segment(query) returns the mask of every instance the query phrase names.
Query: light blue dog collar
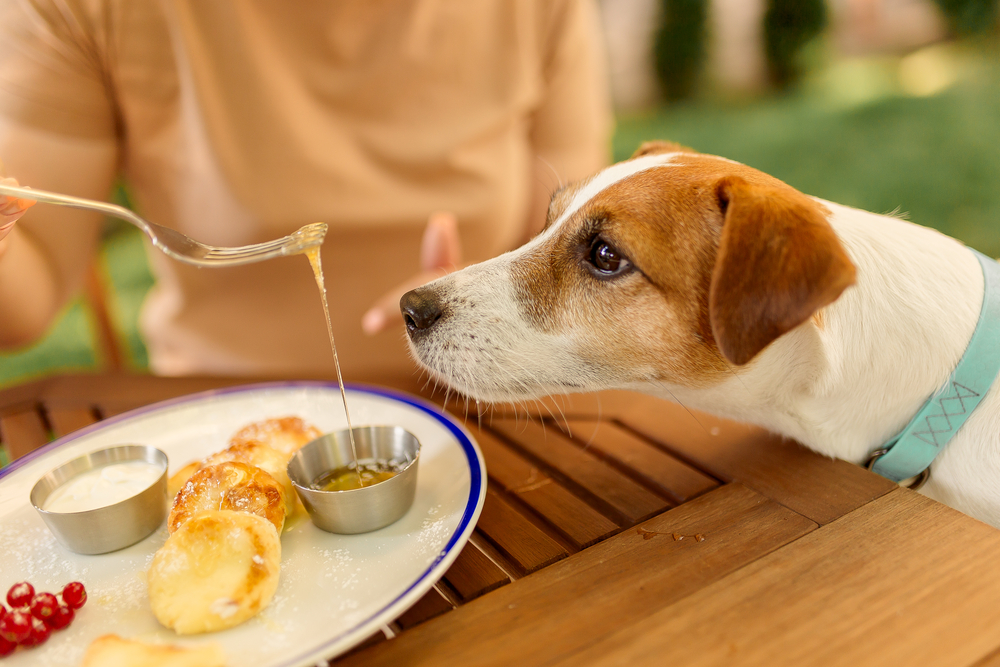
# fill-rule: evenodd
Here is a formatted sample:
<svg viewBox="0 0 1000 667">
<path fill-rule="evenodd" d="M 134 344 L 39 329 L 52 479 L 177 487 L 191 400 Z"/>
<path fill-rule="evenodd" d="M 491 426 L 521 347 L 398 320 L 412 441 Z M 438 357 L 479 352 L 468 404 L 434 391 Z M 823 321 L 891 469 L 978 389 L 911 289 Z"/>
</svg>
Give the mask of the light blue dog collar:
<svg viewBox="0 0 1000 667">
<path fill-rule="evenodd" d="M 985 280 L 983 304 L 978 322 L 964 354 L 945 384 L 929 398 L 922 408 L 903 430 L 873 453 L 867 466 L 878 474 L 896 482 L 920 476 L 918 484 L 925 480 L 930 465 L 982 400 L 1000 371 L 1000 264 L 972 249 L 981 264 Z"/>
</svg>

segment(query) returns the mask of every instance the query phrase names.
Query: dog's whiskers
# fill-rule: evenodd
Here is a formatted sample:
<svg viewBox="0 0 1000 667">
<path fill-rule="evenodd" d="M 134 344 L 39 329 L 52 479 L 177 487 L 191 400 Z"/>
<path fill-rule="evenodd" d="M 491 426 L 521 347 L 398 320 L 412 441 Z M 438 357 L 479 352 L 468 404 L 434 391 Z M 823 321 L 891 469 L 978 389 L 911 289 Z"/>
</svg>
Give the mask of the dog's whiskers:
<svg viewBox="0 0 1000 667">
<path fill-rule="evenodd" d="M 743 381 L 736 368 L 725 359 L 721 354 L 717 348 L 712 350 L 716 354 L 726 367 L 744 388 L 748 395 L 753 396 L 753 395 L 749 388 Z"/>
<path fill-rule="evenodd" d="M 687 407 L 684 403 L 679 400 L 669 387 L 661 383 L 660 386 L 669 393 L 675 403 L 681 406 L 698 424 L 707 434 L 711 435 L 711 431 L 698 419 L 694 412 Z"/>
<path fill-rule="evenodd" d="M 552 164 L 539 155 L 535 157 L 548 168 L 555 177 L 558 185 L 555 189 L 559 189 L 563 188 L 566 184 L 558 172 Z"/>
<path fill-rule="evenodd" d="M 597 431 L 601 422 L 602 416 L 602 403 L 600 394 L 596 394 L 597 410 L 597 417 L 594 429 L 584 448 L 584 449 L 588 449 L 596 437 Z"/>
<path fill-rule="evenodd" d="M 525 426 L 530 423 L 534 414 L 538 414 L 543 429 L 547 428 L 546 415 L 572 439 L 572 429 L 563 404 L 556 395 L 550 395 L 551 402 L 533 397 L 546 386 L 534 371 L 520 362 L 514 349 L 499 347 L 489 353 L 471 357 L 461 355 L 457 358 L 439 351 L 422 360 L 426 367 L 432 369 L 424 386 L 432 382 L 436 392 L 443 383 L 445 387 L 444 406 L 446 410 L 453 396 L 464 398 L 466 414 L 470 408 L 470 399 L 475 401 L 478 426 L 482 429 L 483 405 L 482 395 L 498 397 L 486 401 L 491 426 L 498 402 L 506 402 L 512 410 L 516 429 L 522 429 L 521 418 L 523 412 Z M 495 368 L 496 373 L 482 373 L 484 362 Z M 568 397 L 568 393 L 562 392 L 559 396 Z"/>
<path fill-rule="evenodd" d="M 573 436 L 571 427 L 567 417 L 565 413 L 564 407 L 558 403 L 553 396 L 553 402 L 556 406 L 562 418 L 566 431 L 567 435 L 572 438 Z M 568 394 L 563 393 L 560 398 L 566 399 L 568 398 Z"/>
<path fill-rule="evenodd" d="M 536 386 L 541 386 L 541 384 L 536 376 L 527 368 L 514 360 L 515 365 L 535 382 Z M 547 404 L 536 398 L 532 401 L 537 405 L 545 408 L 554 421 L 558 423 L 558 419 L 553 411 Z M 556 408 L 559 412 L 568 433 L 571 431 L 564 413 L 560 407 L 556 404 Z M 525 393 L 529 393 L 527 384 L 519 379 L 518 383 L 525 391 Z M 542 425 L 544 430 L 544 419 Z"/>
</svg>

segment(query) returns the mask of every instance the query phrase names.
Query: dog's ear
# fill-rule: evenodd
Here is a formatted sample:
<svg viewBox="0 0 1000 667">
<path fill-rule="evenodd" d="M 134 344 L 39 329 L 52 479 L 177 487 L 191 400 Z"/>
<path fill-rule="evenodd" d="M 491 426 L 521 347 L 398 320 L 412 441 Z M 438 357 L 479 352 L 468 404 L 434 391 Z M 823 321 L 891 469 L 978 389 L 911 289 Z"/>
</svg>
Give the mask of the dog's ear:
<svg viewBox="0 0 1000 667">
<path fill-rule="evenodd" d="M 710 284 L 709 313 L 712 332 L 723 355 L 734 364 L 744 365 L 778 337 L 807 320 L 814 312 L 837 299 L 844 289 L 855 282 L 855 269 L 817 202 L 789 187 L 751 184 L 739 177 L 727 176 L 717 184 L 716 193 L 724 218 L 719 248 Z"/>
<path fill-rule="evenodd" d="M 639 148 L 634 152 L 630 159 L 632 159 L 646 155 L 677 152 L 697 153 L 692 149 L 673 142 L 657 140 L 655 141 L 647 141 L 641 144 Z"/>
</svg>

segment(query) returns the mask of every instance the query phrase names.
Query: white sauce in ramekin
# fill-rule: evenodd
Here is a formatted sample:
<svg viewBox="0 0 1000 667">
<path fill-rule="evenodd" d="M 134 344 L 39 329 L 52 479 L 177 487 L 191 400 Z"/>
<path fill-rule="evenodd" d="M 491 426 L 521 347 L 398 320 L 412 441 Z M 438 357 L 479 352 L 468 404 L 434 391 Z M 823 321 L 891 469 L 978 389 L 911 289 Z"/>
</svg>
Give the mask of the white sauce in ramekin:
<svg viewBox="0 0 1000 667">
<path fill-rule="evenodd" d="M 58 513 L 68 513 L 86 511 L 110 505 L 134 496 L 151 486 L 161 475 L 163 471 L 161 466 L 144 461 L 130 461 L 122 463 L 115 463 L 81 473 L 54 490 L 46 500 L 42 509 L 46 511 Z"/>
</svg>

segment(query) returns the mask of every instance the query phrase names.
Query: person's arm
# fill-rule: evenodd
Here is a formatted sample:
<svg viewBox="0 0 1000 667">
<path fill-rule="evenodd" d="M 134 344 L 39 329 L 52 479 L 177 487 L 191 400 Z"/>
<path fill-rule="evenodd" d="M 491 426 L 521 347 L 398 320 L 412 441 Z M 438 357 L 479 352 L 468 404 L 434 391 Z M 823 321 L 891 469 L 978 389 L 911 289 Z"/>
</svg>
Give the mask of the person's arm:
<svg viewBox="0 0 1000 667">
<path fill-rule="evenodd" d="M 45 332 L 62 306 L 79 289 L 99 238 L 101 214 L 42 204 L 35 206 L 16 222 L 0 243 L 0 349 L 11 349 L 31 343 Z M 115 141 L 104 139 L 81 139 L 43 131 L 17 124 L 0 116 L 0 156 L 8 176 L 14 177 L 21 185 L 88 198 L 106 200 L 110 192 L 116 168 L 117 150 Z"/>
<path fill-rule="evenodd" d="M 23 216 L 30 207 L 37 202 L 29 199 L 0 195 L 0 256 L 1 258 L 8 244 L 4 240 L 12 230 L 15 222 Z M 0 185 L 18 186 L 16 179 L 3 177 L 4 172 L 2 163 L 0 163 Z"/>
<path fill-rule="evenodd" d="M 105 74 L 112 57 L 103 48 L 108 45 L 106 3 L 91 3 L 80 0 L 33 0 L 0 3 L 0 157 L 6 174 L 24 186 L 106 201 L 117 165 L 117 124 L 111 78 Z M 23 214 L 4 234 L 0 259 L 0 350 L 27 345 L 45 332 L 64 303 L 80 287 L 100 234 L 100 214 L 39 203 Z"/>
</svg>

